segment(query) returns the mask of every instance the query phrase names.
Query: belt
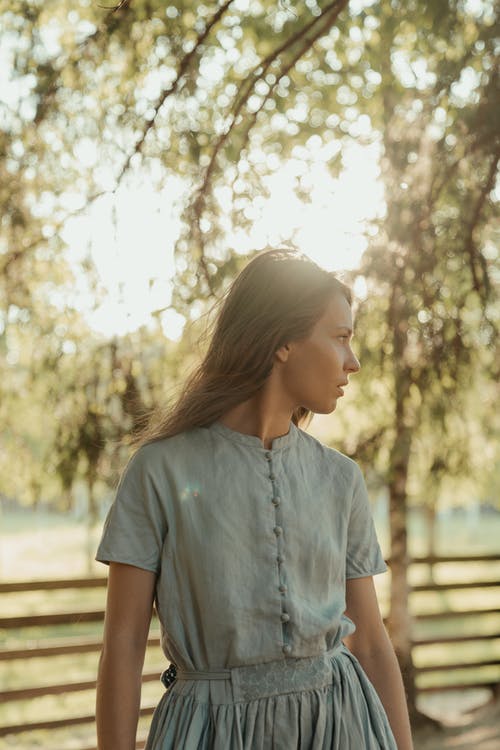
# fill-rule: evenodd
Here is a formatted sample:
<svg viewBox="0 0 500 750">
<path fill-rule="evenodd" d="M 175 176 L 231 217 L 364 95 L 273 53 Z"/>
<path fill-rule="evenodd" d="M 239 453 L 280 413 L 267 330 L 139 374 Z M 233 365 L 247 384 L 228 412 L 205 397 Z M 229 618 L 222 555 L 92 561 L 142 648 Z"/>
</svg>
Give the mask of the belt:
<svg viewBox="0 0 500 750">
<path fill-rule="evenodd" d="M 162 684 L 168 689 L 178 680 L 226 680 L 231 683 L 234 701 L 247 701 L 279 694 L 301 691 L 324 687 L 332 684 L 333 676 L 332 659 L 342 651 L 347 652 L 346 646 L 341 642 L 331 649 L 315 656 L 295 658 L 291 657 L 268 662 L 246 665 L 228 669 L 208 670 L 182 670 L 172 663 L 161 675 Z"/>
</svg>

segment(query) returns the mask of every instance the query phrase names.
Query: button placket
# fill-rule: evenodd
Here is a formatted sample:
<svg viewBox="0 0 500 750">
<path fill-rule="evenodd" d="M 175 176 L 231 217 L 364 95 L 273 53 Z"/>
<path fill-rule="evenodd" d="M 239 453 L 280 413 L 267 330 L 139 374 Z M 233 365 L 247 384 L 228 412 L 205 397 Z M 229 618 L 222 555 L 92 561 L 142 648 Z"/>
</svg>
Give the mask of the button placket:
<svg viewBox="0 0 500 750">
<path fill-rule="evenodd" d="M 285 580 L 283 565 L 285 559 L 283 553 L 283 533 L 281 503 L 281 498 L 276 483 L 276 475 L 273 469 L 273 456 L 271 451 L 266 451 L 265 455 L 269 468 L 269 478 L 272 484 L 272 495 L 271 502 L 275 510 L 275 524 L 273 528 L 276 542 L 276 562 L 278 570 L 278 589 L 281 601 L 281 607 L 280 618 L 282 629 L 282 652 L 286 655 L 290 654 L 292 650 L 292 646 L 289 642 L 289 624 L 290 618 L 285 605 L 288 589 Z"/>
</svg>

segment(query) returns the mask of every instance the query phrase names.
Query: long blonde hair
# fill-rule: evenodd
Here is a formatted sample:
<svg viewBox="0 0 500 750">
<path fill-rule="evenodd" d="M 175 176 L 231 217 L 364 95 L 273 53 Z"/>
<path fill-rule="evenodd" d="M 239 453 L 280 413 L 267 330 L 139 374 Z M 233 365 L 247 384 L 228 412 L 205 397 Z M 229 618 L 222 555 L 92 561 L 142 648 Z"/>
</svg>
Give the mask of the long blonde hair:
<svg viewBox="0 0 500 750">
<path fill-rule="evenodd" d="M 241 271 L 216 305 L 222 305 L 213 325 L 213 332 L 204 358 L 187 379 L 174 405 L 152 413 L 145 427 L 131 442 L 136 447 L 171 436 L 194 427 L 207 426 L 217 420 L 228 410 L 256 394 L 270 375 L 276 350 L 286 343 L 306 337 L 322 315 L 332 295 L 341 293 L 352 306 L 352 290 L 335 276 L 298 251 L 286 248 L 261 251 Z M 298 407 L 291 417 L 296 426 L 308 425 L 314 414 L 304 407 Z"/>
</svg>

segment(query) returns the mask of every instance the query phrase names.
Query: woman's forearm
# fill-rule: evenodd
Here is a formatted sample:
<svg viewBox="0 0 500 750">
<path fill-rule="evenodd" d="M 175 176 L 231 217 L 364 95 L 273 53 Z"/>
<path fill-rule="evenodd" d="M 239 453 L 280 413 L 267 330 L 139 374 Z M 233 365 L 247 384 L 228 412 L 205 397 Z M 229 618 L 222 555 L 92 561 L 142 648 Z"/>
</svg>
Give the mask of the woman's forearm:
<svg viewBox="0 0 500 750">
<path fill-rule="evenodd" d="M 392 644 L 388 641 L 387 645 L 373 653 L 354 653 L 359 661 L 378 694 L 385 710 L 399 750 L 413 750 L 412 738 L 404 687 L 400 669 Z"/>
<path fill-rule="evenodd" d="M 98 671 L 96 698 L 96 722 L 98 746 L 98 750 L 135 750 L 137 727 L 140 706 L 141 688 L 141 680 L 143 660 L 132 651 L 128 653 L 116 649 L 109 653 L 104 650 L 101 654 Z"/>
</svg>

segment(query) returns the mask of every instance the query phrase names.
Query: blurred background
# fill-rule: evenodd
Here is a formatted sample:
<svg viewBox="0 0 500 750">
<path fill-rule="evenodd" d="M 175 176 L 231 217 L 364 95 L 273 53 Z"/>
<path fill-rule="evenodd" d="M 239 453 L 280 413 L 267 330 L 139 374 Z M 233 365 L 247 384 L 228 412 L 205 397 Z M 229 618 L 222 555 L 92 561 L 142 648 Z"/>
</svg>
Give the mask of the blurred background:
<svg viewBox="0 0 500 750">
<path fill-rule="evenodd" d="M 422 3 L 393 0 L 170 2 L 135 0 L 107 8 L 87 0 L 0 0 L 0 698 L 0 744 L 3 748 L 95 749 L 94 691 L 105 598 L 106 568 L 92 560 L 120 470 L 129 455 L 128 439 L 146 410 L 174 399 L 187 371 L 203 354 L 210 308 L 253 254 L 271 246 L 296 247 L 352 286 L 356 298 L 354 348 L 362 367 L 333 415 L 315 416 L 308 431 L 355 459 L 365 472 L 379 538 L 391 572 L 375 578 L 382 610 L 403 671 L 417 749 L 452 748 L 490 750 L 500 747 L 500 542 L 498 223 L 499 98 L 498 23 L 493 2 L 480 0 Z M 166 664 L 159 648 L 157 620 L 153 619 L 146 661 L 138 747 L 142 747 L 152 708 L 163 692 L 159 677 Z"/>
</svg>

